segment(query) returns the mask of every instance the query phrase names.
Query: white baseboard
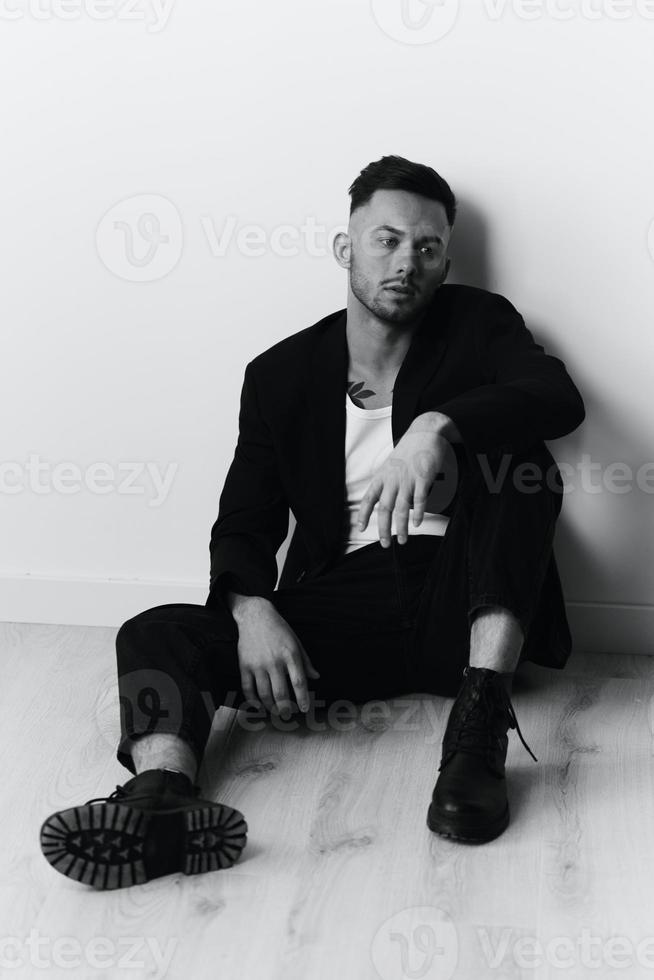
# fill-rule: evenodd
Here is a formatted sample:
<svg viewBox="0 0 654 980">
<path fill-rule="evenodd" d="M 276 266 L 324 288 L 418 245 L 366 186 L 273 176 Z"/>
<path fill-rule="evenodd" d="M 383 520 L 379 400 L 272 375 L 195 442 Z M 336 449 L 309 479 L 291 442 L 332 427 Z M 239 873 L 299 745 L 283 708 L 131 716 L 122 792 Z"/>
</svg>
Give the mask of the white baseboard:
<svg viewBox="0 0 654 980">
<path fill-rule="evenodd" d="M 190 581 L 127 579 L 108 579 L 60 576 L 13 576 L 0 574 L 0 621 L 11 622 L 118 627 L 126 620 L 148 608 L 166 603 L 185 602 L 205 605 L 209 589 L 208 578 L 206 584 Z"/>
<path fill-rule="evenodd" d="M 654 655 L 654 605 L 571 601 L 566 603 L 567 614 L 575 650 L 597 653 L 616 653 Z"/>
<path fill-rule="evenodd" d="M 113 627 L 117 629 L 125 620 L 148 608 L 168 603 L 184 602 L 204 605 L 208 594 L 208 583 L 193 581 L 83 578 L 0 574 L 0 621 L 5 622 Z M 570 601 L 566 605 L 575 651 L 654 655 L 654 605 Z"/>
</svg>

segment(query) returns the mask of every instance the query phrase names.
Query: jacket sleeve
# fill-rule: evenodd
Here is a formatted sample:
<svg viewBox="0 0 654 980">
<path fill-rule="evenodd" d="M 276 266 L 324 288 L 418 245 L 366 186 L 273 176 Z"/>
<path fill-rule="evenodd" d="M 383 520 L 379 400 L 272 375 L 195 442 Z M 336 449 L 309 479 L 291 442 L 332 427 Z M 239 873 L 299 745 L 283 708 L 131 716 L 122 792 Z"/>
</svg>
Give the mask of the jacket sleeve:
<svg viewBox="0 0 654 980">
<path fill-rule="evenodd" d="M 460 431 L 465 450 L 469 454 L 499 451 L 518 452 L 544 440 L 558 439 L 576 429 L 586 417 L 582 398 L 561 360 L 545 353 L 544 348 L 535 342 L 522 317 L 505 298 L 492 294 L 492 308 L 481 315 L 481 323 L 475 325 L 475 343 L 480 372 L 486 383 L 455 396 L 432 408 L 451 418 Z"/>
<path fill-rule="evenodd" d="M 219 501 L 218 516 L 211 530 L 210 545 L 210 586 L 206 606 L 219 605 L 227 588 L 244 595 L 260 595 L 270 599 L 276 585 L 278 574 L 276 554 L 287 535 L 289 523 L 289 506 L 280 481 L 276 456 L 269 428 L 261 414 L 251 361 L 246 365 L 240 400 L 238 440 Z"/>
</svg>

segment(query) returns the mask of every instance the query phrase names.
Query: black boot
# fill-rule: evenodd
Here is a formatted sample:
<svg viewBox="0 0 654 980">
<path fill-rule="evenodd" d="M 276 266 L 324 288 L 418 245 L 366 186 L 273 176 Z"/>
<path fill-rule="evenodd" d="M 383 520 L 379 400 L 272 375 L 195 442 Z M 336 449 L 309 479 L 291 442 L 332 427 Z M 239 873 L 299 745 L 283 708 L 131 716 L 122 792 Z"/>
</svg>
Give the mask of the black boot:
<svg viewBox="0 0 654 980">
<path fill-rule="evenodd" d="M 444 735 L 439 775 L 432 796 L 427 818 L 428 829 L 445 837 L 472 843 L 491 841 L 505 830 L 509 822 L 509 807 L 506 788 L 505 765 L 508 743 L 508 728 L 515 729 L 528 752 L 537 760 L 523 739 L 509 696 L 499 673 L 489 669 L 466 666 L 462 684 L 452 707 Z"/>
<path fill-rule="evenodd" d="M 42 852 L 52 866 L 66 876 L 100 890 L 126 887 L 179 871 L 188 875 L 230 867 L 238 857 L 246 842 L 247 825 L 238 809 L 199 798 L 200 788 L 181 772 L 153 768 L 137 775 L 107 797 L 90 800 L 85 804 L 54 813 L 42 823 L 40 838 Z"/>
</svg>

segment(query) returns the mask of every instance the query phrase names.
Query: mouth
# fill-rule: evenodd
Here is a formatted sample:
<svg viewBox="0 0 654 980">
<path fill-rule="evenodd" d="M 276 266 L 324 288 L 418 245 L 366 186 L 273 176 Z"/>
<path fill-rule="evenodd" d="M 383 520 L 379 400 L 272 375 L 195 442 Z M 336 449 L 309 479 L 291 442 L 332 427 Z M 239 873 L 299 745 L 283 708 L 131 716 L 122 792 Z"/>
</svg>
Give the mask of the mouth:
<svg viewBox="0 0 654 980">
<path fill-rule="evenodd" d="M 409 287 L 395 285 L 385 286 L 384 288 L 393 292 L 399 295 L 409 296 L 413 296 L 415 294 L 415 290 Z"/>
</svg>

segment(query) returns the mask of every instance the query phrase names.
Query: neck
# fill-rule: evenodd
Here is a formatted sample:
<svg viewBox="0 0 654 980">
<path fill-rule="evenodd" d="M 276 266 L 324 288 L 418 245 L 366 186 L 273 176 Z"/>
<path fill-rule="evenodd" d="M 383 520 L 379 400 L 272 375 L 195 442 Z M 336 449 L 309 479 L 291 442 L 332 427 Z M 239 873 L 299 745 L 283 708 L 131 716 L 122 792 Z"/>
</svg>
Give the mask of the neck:
<svg viewBox="0 0 654 980">
<path fill-rule="evenodd" d="M 421 324 L 424 314 L 409 323 L 397 324 L 382 320 L 369 310 L 349 291 L 347 307 L 346 335 L 350 361 L 358 366 L 376 373 L 393 372 L 398 370 L 408 350 L 415 332 Z"/>
</svg>

